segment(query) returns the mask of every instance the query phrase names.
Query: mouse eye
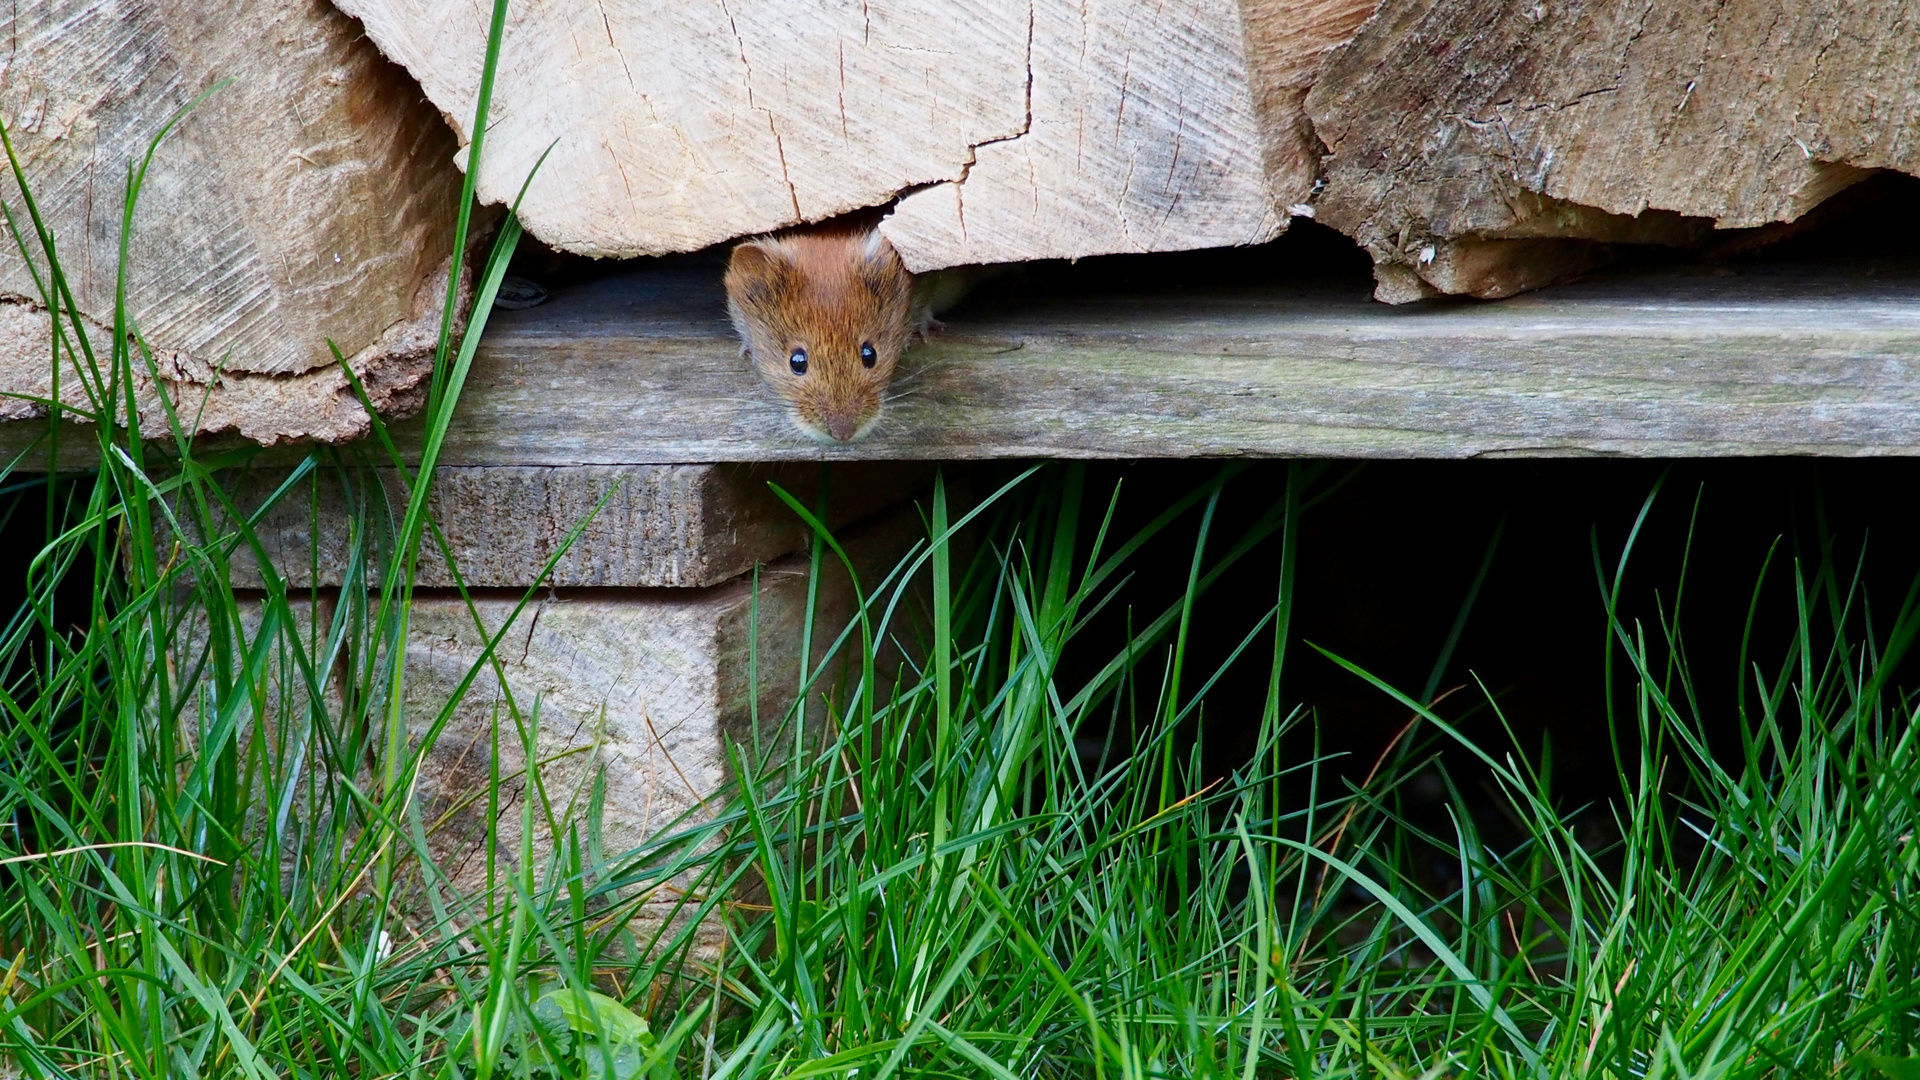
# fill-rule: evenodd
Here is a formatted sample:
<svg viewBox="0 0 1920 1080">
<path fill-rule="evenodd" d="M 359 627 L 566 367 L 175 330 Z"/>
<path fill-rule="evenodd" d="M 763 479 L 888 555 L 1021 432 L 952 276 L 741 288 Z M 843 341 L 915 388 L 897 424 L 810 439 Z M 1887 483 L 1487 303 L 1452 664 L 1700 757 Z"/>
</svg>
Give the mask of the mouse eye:
<svg viewBox="0 0 1920 1080">
<path fill-rule="evenodd" d="M 804 348 L 794 348 L 789 359 L 790 368 L 795 375 L 804 375 L 808 367 L 808 357 Z"/>
<path fill-rule="evenodd" d="M 860 357 L 864 367 L 873 368 L 877 362 L 877 352 L 870 343 L 862 343 L 860 350 Z"/>
</svg>

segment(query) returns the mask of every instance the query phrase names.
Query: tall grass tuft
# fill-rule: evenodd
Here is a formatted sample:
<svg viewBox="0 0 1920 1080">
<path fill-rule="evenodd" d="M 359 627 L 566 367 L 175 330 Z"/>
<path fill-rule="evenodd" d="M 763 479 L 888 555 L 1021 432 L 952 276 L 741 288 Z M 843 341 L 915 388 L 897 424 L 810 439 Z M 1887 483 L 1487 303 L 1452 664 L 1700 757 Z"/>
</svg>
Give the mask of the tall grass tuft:
<svg viewBox="0 0 1920 1080">
<path fill-rule="evenodd" d="M 1312 709 L 1286 699 L 1299 521 L 1326 486 L 1316 468 L 1296 463 L 1278 497 L 1252 495 L 1225 466 L 1175 498 L 1098 487 L 1072 465 L 1029 469 L 975 504 L 950 503 L 944 483 L 925 501 L 926 540 L 881 581 L 867 581 L 852 622 L 808 627 L 807 670 L 786 675 L 799 702 L 732 755 L 734 783 L 639 851 L 602 852 L 592 805 L 572 819 L 539 781 L 536 703 L 504 698 L 493 736 L 535 765 L 510 777 L 498 752 L 485 790 L 489 881 L 463 892 L 436 866 L 415 779 L 467 686 L 499 675 L 489 651 L 450 701 L 407 704 L 405 643 L 417 559 L 449 557 L 426 506 L 434 464 L 519 227 L 508 217 L 477 275 L 471 324 L 457 337 L 454 273 L 420 448 L 403 455 L 376 420 L 375 446 L 412 480 L 402 506 L 367 488 L 345 585 L 325 597 L 289 590 L 252 531 L 265 512 L 344 460 L 317 450 L 261 505 L 237 505 L 225 470 L 246 458 L 196 449 L 184 403 L 164 401 L 165 430 L 143 431 L 136 376 L 153 363 L 122 288 L 110 340 L 90 340 L 8 144 L 23 200 L 6 218 L 49 314 L 49 358 L 81 384 L 80 426 L 49 424 L 42 477 L 0 480 L 44 509 L 48 528 L 0 642 L 0 1057 L 31 1077 L 1074 1077 L 1749 1077 L 1914 1074 L 1920 1016 L 1916 825 L 1920 764 L 1909 698 L 1891 681 L 1920 626 L 1915 600 L 1876 627 L 1852 571 L 1826 560 L 1791 572 L 1800 622 L 1783 656 L 1744 658 L 1740 753 L 1711 752 L 1677 616 L 1646 626 L 1617 617 L 1624 552 L 1603 579 L 1608 656 L 1632 691 L 1613 702 L 1619 796 L 1599 806 L 1565 806 L 1531 747 L 1480 744 L 1419 700 L 1334 657 L 1408 712 L 1409 732 L 1363 770 L 1320 753 Z M 1268 589 L 1274 601 L 1217 670 L 1190 662 L 1199 599 L 1219 587 Z M 1163 610 L 1131 610 L 1143 550 L 1173 538 L 1186 544 L 1181 596 Z M 1409 811 L 1402 788 L 1427 774 L 1453 792 L 1444 829 Z M 505 5 L 496 3 L 464 206 L 471 207 Z M 1208 771 L 1205 731 L 1253 731 L 1252 753 L 1229 773 Z M 1229 667 L 1265 670 L 1266 698 L 1248 705 L 1209 697 Z M 519 849 L 498 852 L 502 790 L 523 779 Z M 1222 500 L 1272 499 L 1238 532 L 1215 531 Z M 235 593 L 230 563 L 244 549 L 260 563 L 264 591 Z M 1128 612 L 1126 641 L 1103 647 L 1088 626 L 1107 612 Z M 1120 500 L 1156 498 L 1145 526 L 1118 532 Z M 1495 793 L 1502 830 L 1461 793 L 1476 783 Z M 847 553 L 797 502 L 816 529 L 815 566 Z M 122 250 L 141 183 L 129 174 Z"/>
<path fill-rule="evenodd" d="M 374 420 L 395 467 L 417 467 L 405 506 L 392 508 L 386 549 L 364 544 L 335 601 L 288 591 L 253 529 L 280 500 L 309 493 L 317 471 L 341 459 L 315 450 L 259 506 L 235 504 L 231 471 L 252 455 L 200 451 L 192 440 L 200 404 L 142 390 L 162 386 L 152 352 L 132 316 L 124 269 L 145 169 L 195 101 L 169 121 L 127 177 L 120 227 L 121 266 L 110 335 L 89 333 L 11 141 L 0 127 L 20 202 L 4 208 L 9 233 L 46 310 L 53 382 L 45 437 L 0 472 L 14 499 L 41 492 L 47 526 L 40 550 L 21 568 L 27 598 L 0 635 L 6 737 L 0 750 L 0 960 L 6 1066 L 34 1076 L 329 1075 L 346 1065 L 359 1075 L 408 1074 L 445 1055 L 442 1029 L 457 1016 L 421 1006 L 447 997 L 446 933 L 470 917 L 465 946 L 488 940 L 481 898 L 449 898 L 439 926 L 400 926 L 397 911 L 442 899 L 444 884 L 418 856 L 427 843 L 412 785 L 433 736 L 409 741 L 403 713 L 405 639 L 414 568 L 423 539 L 438 536 L 425 511 L 434 462 L 519 230 L 509 215 L 474 281 L 467 333 L 457 334 L 473 195 L 505 6 L 496 4 L 426 414 L 427 437 L 415 460 L 405 461 Z M 259 596 L 237 594 L 231 583 L 234 557 L 251 552 L 266 586 Z M 15 479 L 34 456 L 38 478 Z"/>
<path fill-rule="evenodd" d="M 1830 563 L 1795 581 L 1803 619 L 1781 667 L 1753 664 L 1743 757 L 1716 760 L 1690 706 L 1678 624 L 1611 627 L 1635 690 L 1619 707 L 1620 797 L 1605 807 L 1565 807 L 1522 746 L 1481 747 L 1430 708 L 1335 657 L 1417 718 L 1405 752 L 1384 754 L 1360 784 L 1337 785 L 1312 740 L 1312 716 L 1281 701 L 1293 530 L 1308 495 L 1309 471 L 1295 467 L 1285 495 L 1243 535 L 1211 536 L 1214 507 L 1231 481 L 1228 469 L 1134 536 L 1109 536 L 1113 491 L 1091 501 L 1075 468 L 1055 469 L 1004 496 L 988 542 L 965 568 L 943 566 L 946 511 L 937 492 L 930 517 L 931 640 L 903 681 L 845 690 L 824 742 L 756 775 L 715 837 L 765 888 L 765 905 L 734 910 L 732 947 L 711 978 L 731 1005 L 701 1055 L 713 1075 L 1268 1076 L 1804 1076 L 1910 1068 L 1920 987 L 1914 916 L 1917 755 L 1909 707 L 1883 682 L 1917 627 L 1911 602 L 1880 637 L 1867 634 L 1856 583 Z M 1220 673 L 1183 670 L 1195 598 L 1213 582 L 1265 577 L 1276 603 L 1227 662 L 1272 664 L 1269 697 L 1256 715 L 1233 718 L 1258 730 L 1255 753 L 1231 776 L 1208 776 L 1199 743 L 1180 734 Z M 1173 523 L 1193 530 L 1188 590 L 1078 686 L 1059 681 L 1062 657 L 1095 610 L 1122 602 L 1129 555 Z M 1518 840 L 1496 849 L 1435 748 L 1449 744 L 1495 791 Z M 1439 771 L 1454 794 L 1447 834 L 1401 812 L 1400 787 L 1421 770 Z M 878 598 L 863 640 L 894 632 L 906 593 Z M 1237 561 L 1274 533 L 1286 558 L 1260 571 Z M 1132 742 L 1088 754 L 1086 732 L 1137 732 Z M 1460 868 L 1445 889 L 1422 870 L 1438 856 Z"/>
</svg>

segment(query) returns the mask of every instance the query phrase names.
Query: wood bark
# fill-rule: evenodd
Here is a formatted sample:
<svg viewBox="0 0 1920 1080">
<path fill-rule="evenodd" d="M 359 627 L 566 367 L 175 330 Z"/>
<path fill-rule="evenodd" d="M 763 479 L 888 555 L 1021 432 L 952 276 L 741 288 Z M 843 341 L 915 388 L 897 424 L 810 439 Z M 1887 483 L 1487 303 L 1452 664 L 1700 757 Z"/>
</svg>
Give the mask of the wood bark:
<svg viewBox="0 0 1920 1080">
<path fill-rule="evenodd" d="M 1382 299 L 1405 300 L 1441 292 L 1500 297 L 1592 263 L 1593 247 L 1566 241 L 1691 244 L 1714 228 L 1745 228 L 1792 220 L 1875 169 L 1920 170 L 1920 7 L 1910 4 L 1851 4 L 1833 0 L 1732 0 L 1714 5 L 1629 0 L 1385 0 L 1378 12 L 1332 58 L 1305 107 L 1330 152 L 1319 218 L 1358 239 L 1377 260 Z"/>
<path fill-rule="evenodd" d="M 532 234 L 561 250 L 614 258 L 682 251 L 904 198 L 885 229 L 912 268 L 1259 242 L 1274 235 L 1312 191 L 1319 164 L 1301 102 L 1321 57 L 1370 10 L 1372 0 L 1198 0 L 1163 6 L 1104 0 L 848 0 L 798 7 L 789 0 L 594 0 L 560 0 L 510 9 L 479 192 L 488 202 L 510 202 L 545 153 L 520 214 Z M 466 140 L 486 33 L 486 7 L 453 0 L 339 0 L 388 55 L 412 72 Z"/>
<path fill-rule="evenodd" d="M 426 369 L 440 312 L 460 177 L 448 160 L 455 142 L 405 74 L 381 58 L 354 23 L 322 0 L 245 0 L 238 4 L 144 0 L 58 0 L 0 12 L 0 38 L 13 43 L 0 66 L 0 111 L 98 351 L 110 347 L 126 181 L 170 119 L 208 90 L 154 152 L 132 221 L 126 276 L 129 315 L 157 356 L 160 378 L 140 377 L 152 424 L 163 421 L 152 392 L 165 386 L 204 430 L 234 429 L 260 441 L 303 436 L 338 439 L 365 431 L 367 422 L 328 350 L 330 338 L 358 371 L 377 403 L 403 408 Z M 31 272 L 16 250 L 0 259 L 0 393 L 45 397 L 51 389 L 47 315 Z M 16 396 L 0 401 L 0 420 L 39 415 L 42 407 Z M 25 229 L 22 200 L 10 174 L 0 180 L 0 194 Z M 77 379 L 68 373 L 62 399 L 79 402 Z M 36 243 L 30 244 L 42 280 L 47 272 Z"/>
<path fill-rule="evenodd" d="M 1378 0 L 1240 0 L 1251 88 L 1263 135 L 1269 180 L 1291 200 L 1287 212 L 1311 214 L 1316 180 L 1321 176 L 1321 144 L 1306 113 L 1305 100 L 1333 51 L 1347 42 L 1377 6 Z"/>
</svg>

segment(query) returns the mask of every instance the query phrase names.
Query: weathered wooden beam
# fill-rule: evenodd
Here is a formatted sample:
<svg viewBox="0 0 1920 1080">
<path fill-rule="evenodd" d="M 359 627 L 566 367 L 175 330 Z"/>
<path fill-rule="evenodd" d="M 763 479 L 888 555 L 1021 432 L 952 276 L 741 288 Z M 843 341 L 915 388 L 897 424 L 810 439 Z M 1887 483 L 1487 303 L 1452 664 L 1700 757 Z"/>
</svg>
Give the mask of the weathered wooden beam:
<svg viewBox="0 0 1920 1080">
<path fill-rule="evenodd" d="M 742 359 L 725 321 L 716 265 L 672 260 L 556 292 L 545 306 L 494 315 L 441 458 L 448 467 L 623 465 L 690 462 L 1080 457 L 1718 455 L 1884 455 L 1920 453 L 1920 275 L 1785 268 L 1724 278 L 1685 270 L 1613 275 L 1493 303 L 1440 300 L 1395 308 L 1368 302 L 1365 284 L 1291 285 L 1047 299 L 997 307 L 983 300 L 952 315 L 946 333 L 912 352 L 879 432 L 850 447 L 827 447 L 799 436 Z M 0 425 L 0 453 L 11 459 L 43 430 L 33 423 Z M 401 440 L 418 442 L 418 420 L 394 425 Z"/>
<path fill-rule="evenodd" d="M 800 438 L 742 359 L 725 323 L 715 267 L 667 263 L 557 292 L 546 306 L 495 316 L 452 427 L 444 461 L 460 465 L 568 465 L 692 461 L 1025 457 L 1344 456 L 1902 454 L 1920 453 L 1920 277 L 1777 273 L 1722 277 L 1679 271 L 1608 277 L 1495 303 L 1440 301 L 1394 308 L 1368 302 L 1363 283 L 1041 300 L 995 309 L 984 300 L 951 316 L 947 332 L 909 355 L 909 371 L 877 434 L 846 449 Z"/>
<path fill-rule="evenodd" d="M 518 591 L 477 590 L 472 607 L 448 589 L 415 592 L 408 620 L 405 723 L 416 745 L 430 735 L 476 665 L 481 668 L 426 751 L 415 792 L 436 864 L 466 896 L 477 895 L 488 882 L 487 795 L 498 736 L 498 848 L 502 865 L 512 866 L 520 849 L 523 800 L 529 797 L 526 753 L 508 698 L 532 734 L 541 784 L 564 823 L 581 821 L 598 783 L 600 849 L 614 861 L 688 817 L 699 819 L 731 775 L 730 744 L 775 761 L 792 747 L 791 707 L 798 693 L 803 634 L 809 615 L 809 558 L 799 554 L 705 589 L 558 589 L 523 610 L 490 659 L 486 640 L 500 633 L 522 598 Z M 843 673 L 860 673 L 847 648 L 834 651 L 837 636 L 857 616 L 857 592 L 839 559 L 826 558 L 813 597 L 808 724 L 816 733 L 828 699 L 844 701 Z M 839 535 L 866 596 L 880 608 L 893 594 L 877 588 L 926 535 L 921 518 L 912 507 L 899 507 L 849 528 Z M 687 917 L 677 904 L 682 880 L 648 896 L 632 929 L 643 939 L 663 922 Z M 339 591 L 323 590 L 290 600 L 303 636 L 338 617 Z M 285 668 L 292 708 L 267 713 L 269 719 L 304 716 L 304 683 Z M 259 594 L 241 594 L 249 636 L 258 631 L 262 608 Z M 697 949 L 716 948 L 725 931 L 716 921 L 697 930 Z M 547 859 L 556 839 L 538 824 L 532 844 L 538 861 Z M 878 677 L 888 678 L 899 653 L 882 652 Z M 337 683 L 328 683 L 328 708 L 340 709 Z M 895 623 L 889 641 L 912 636 Z"/>
<path fill-rule="evenodd" d="M 604 769 L 601 844 L 611 857 L 638 846 L 685 814 L 700 812 L 729 775 L 728 742 L 775 756 L 793 737 L 781 721 L 796 697 L 808 596 L 808 559 L 796 556 L 746 576 L 706 589 L 561 591 L 525 611 L 511 633 L 514 646 L 499 655 L 501 674 L 523 714 L 539 707 L 537 749 L 547 794 L 580 810 L 597 773 Z M 459 886 L 472 890 L 485 881 L 485 801 L 472 796 L 486 788 L 496 716 L 502 730 L 499 851 L 518 851 L 524 757 L 498 678 L 484 671 L 454 711 L 423 767 L 419 795 L 440 825 L 431 839 L 442 866 Z M 423 737 L 486 646 L 464 602 L 448 593 L 415 595 L 407 649 L 408 725 L 415 738 Z M 926 532 L 913 510 L 903 507 L 848 531 L 842 539 L 868 596 Z M 837 559 L 824 562 L 813 615 L 812 664 L 827 666 L 808 697 L 811 703 L 839 694 L 840 655 L 828 656 L 836 637 L 855 615 L 855 592 Z M 520 597 L 482 594 L 476 607 L 488 633 L 496 633 Z M 535 848 L 544 854 L 553 839 L 541 832 Z"/>
<path fill-rule="evenodd" d="M 436 474 L 429 507 L 469 587 L 704 587 L 729 579 L 805 546 L 813 532 L 768 486 L 774 483 L 816 509 L 825 467 L 807 462 L 772 465 L 637 465 L 448 467 Z M 290 492 L 255 529 L 277 572 L 294 588 L 340 586 L 357 551 L 374 554 L 390 543 L 405 505 L 406 489 L 396 471 L 386 469 L 316 470 L 311 481 Z M 826 524 L 837 528 L 909 497 L 931 481 L 931 468 L 917 463 L 858 463 L 835 467 L 828 479 Z M 263 469 L 245 475 L 233 497 L 237 506 L 250 512 L 285 480 L 286 469 Z M 431 588 L 455 584 L 444 558 L 429 540 L 418 566 L 416 584 Z M 251 548 L 242 547 L 233 563 L 236 586 L 259 587 L 262 583 Z M 538 576 L 574 528 L 591 517 L 544 580 Z M 356 548 L 355 535 L 367 538 L 366 548 Z"/>
</svg>

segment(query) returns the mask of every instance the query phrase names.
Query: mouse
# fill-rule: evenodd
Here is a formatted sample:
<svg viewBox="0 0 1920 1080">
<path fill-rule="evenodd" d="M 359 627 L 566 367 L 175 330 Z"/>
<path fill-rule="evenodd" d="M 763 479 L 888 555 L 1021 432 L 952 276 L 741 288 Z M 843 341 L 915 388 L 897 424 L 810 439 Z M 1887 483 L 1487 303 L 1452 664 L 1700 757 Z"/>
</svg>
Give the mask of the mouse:
<svg viewBox="0 0 1920 1080">
<path fill-rule="evenodd" d="M 724 279 L 730 318 L 742 341 L 742 351 L 803 433 L 828 444 L 848 444 L 868 434 L 878 422 L 902 356 L 911 342 L 941 328 L 932 317 L 933 304 L 953 291 L 940 275 L 913 275 L 890 243 L 872 224 L 810 226 L 743 241 L 732 250 Z"/>
</svg>

